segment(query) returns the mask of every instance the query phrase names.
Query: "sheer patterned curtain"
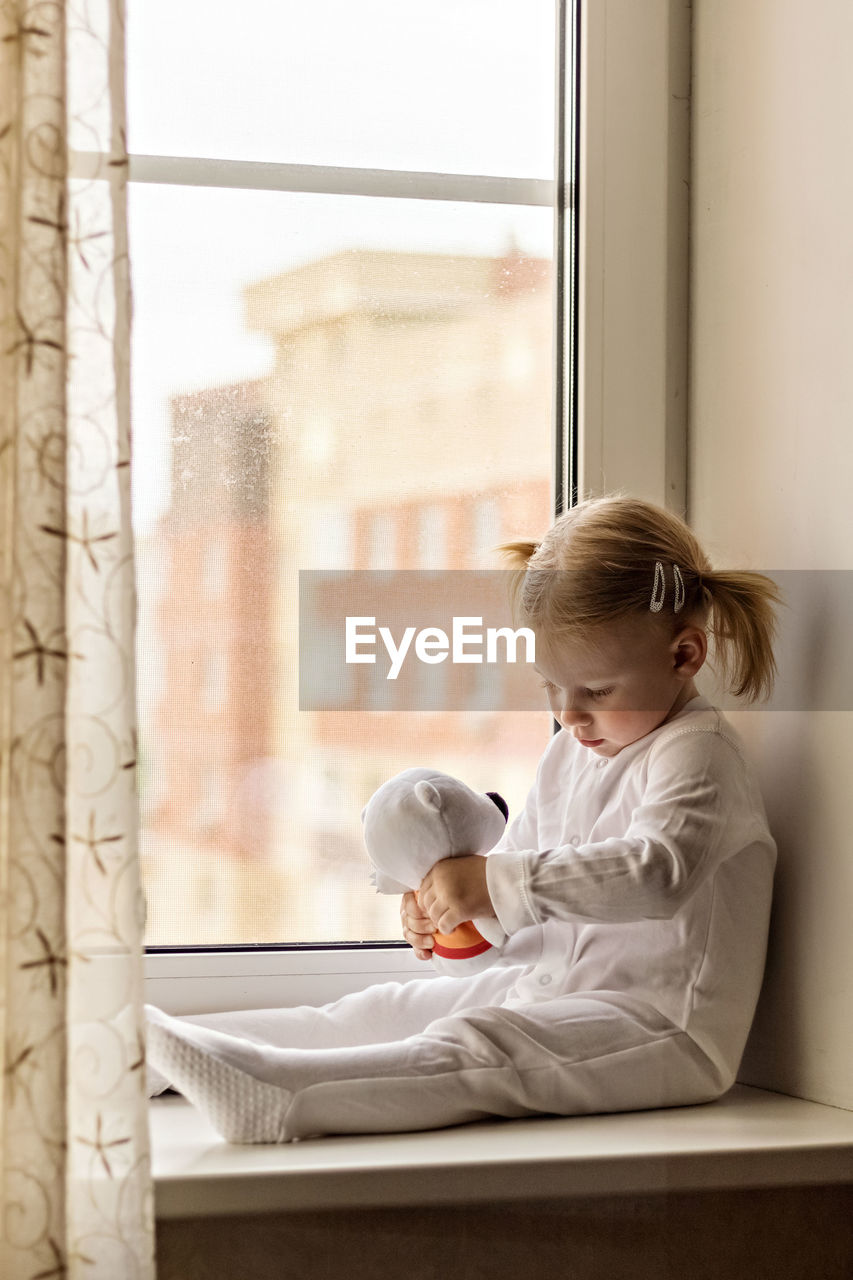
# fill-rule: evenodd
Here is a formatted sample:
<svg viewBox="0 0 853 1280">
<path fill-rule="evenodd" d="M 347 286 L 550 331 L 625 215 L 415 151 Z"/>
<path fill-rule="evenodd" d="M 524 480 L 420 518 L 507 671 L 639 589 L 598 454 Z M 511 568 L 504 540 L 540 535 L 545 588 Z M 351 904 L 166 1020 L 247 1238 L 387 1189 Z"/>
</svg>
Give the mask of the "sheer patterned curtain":
<svg viewBox="0 0 853 1280">
<path fill-rule="evenodd" d="M 153 1277 L 153 1240 L 141 1011 L 141 940 L 144 911 L 138 878 L 134 658 L 135 599 L 129 501 L 129 288 L 125 223 L 124 56 L 123 0 L 0 0 L 0 608 L 0 988 L 2 1075 L 3 1238 L 0 1271 L 5 1280 L 92 1277 L 117 1280 Z M 86 177 L 69 176 L 69 148 L 99 154 Z"/>
</svg>

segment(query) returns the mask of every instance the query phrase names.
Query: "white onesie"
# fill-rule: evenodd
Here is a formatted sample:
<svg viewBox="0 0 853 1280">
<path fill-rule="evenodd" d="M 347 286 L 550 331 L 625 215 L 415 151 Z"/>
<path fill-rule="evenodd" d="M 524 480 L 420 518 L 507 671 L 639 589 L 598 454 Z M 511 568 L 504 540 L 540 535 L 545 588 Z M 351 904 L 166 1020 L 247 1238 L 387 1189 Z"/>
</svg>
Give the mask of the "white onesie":
<svg viewBox="0 0 853 1280">
<path fill-rule="evenodd" d="M 486 883 L 499 921 L 516 942 L 512 958 L 534 961 L 534 968 L 519 979 L 507 1003 L 527 1002 L 562 994 L 608 990 L 647 1002 L 688 1033 L 733 1081 L 756 1005 L 763 972 L 776 852 L 755 776 L 735 729 L 704 696 L 696 696 L 673 719 L 610 758 L 598 758 L 563 729 L 553 737 L 541 759 L 527 805 L 489 856 Z"/>
<path fill-rule="evenodd" d="M 563 729 L 548 742 L 526 803 L 487 858 L 487 883 L 496 914 L 510 938 L 496 966 L 470 978 L 445 977 L 375 985 L 322 1008 L 277 1009 L 170 1019 L 152 1010 L 151 1019 L 189 1036 L 198 1050 L 234 1064 L 284 1092 L 279 1141 L 316 1134 L 433 1128 L 496 1115 L 575 1114 L 689 1104 L 717 1098 L 734 1083 L 759 993 L 764 965 L 776 851 L 752 765 L 733 726 L 700 694 L 669 721 L 610 758 L 597 756 Z M 153 1063 L 169 1079 L 171 1062 L 154 1054 Z"/>
</svg>

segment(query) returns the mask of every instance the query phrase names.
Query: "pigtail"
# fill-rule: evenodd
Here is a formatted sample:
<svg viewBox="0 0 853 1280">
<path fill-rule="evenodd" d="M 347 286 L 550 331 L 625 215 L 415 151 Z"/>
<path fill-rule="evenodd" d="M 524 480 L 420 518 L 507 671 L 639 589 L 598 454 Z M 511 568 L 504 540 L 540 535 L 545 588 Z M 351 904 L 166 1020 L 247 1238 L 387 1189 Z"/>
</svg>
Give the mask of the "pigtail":
<svg viewBox="0 0 853 1280">
<path fill-rule="evenodd" d="M 774 606 L 786 603 L 776 583 L 766 575 L 750 571 L 722 570 L 718 571 L 704 570 L 700 576 L 703 599 L 712 607 L 713 621 L 710 629 L 714 639 L 714 653 L 720 660 L 723 684 L 739 698 L 744 697 L 750 702 L 770 696 L 778 673 L 774 650 L 777 622 Z"/>
<path fill-rule="evenodd" d="M 540 543 L 532 540 L 520 540 L 501 544 L 495 549 L 509 567 L 508 591 L 512 616 L 517 627 L 523 622 L 521 606 L 521 594 L 527 569 L 529 562 L 539 549 Z"/>
<path fill-rule="evenodd" d="M 539 548 L 540 543 L 536 541 L 527 541 L 521 540 L 500 544 L 496 549 L 503 559 L 507 561 L 511 569 L 519 569 L 526 570 L 528 562 Z"/>
</svg>

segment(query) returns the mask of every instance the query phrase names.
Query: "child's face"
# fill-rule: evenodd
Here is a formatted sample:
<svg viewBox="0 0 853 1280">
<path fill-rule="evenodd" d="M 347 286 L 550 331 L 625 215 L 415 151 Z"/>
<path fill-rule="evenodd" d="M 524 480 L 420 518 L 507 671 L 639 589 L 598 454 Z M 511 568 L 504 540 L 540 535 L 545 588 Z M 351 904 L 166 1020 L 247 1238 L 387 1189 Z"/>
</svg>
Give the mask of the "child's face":
<svg viewBox="0 0 853 1280">
<path fill-rule="evenodd" d="M 552 713 L 559 723 L 598 756 L 613 756 L 672 717 L 698 692 L 692 679 L 705 660 L 708 646 L 703 628 L 687 622 L 672 640 L 667 640 L 655 626 L 636 619 L 626 619 L 596 634 L 594 645 L 563 641 L 550 642 L 540 632 L 536 636 L 536 668 L 543 677 Z"/>
</svg>

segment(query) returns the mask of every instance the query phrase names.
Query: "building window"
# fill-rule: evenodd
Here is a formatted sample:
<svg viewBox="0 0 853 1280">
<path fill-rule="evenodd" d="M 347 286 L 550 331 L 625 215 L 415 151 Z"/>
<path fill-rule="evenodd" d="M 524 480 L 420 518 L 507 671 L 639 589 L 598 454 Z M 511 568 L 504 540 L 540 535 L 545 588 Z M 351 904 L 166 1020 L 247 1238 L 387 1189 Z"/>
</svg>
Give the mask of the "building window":
<svg viewBox="0 0 853 1280">
<path fill-rule="evenodd" d="M 200 774 L 201 792 L 195 818 L 197 831 L 203 835 L 218 827 L 224 818 L 227 808 L 227 799 L 224 772 L 218 764 L 211 763 L 204 766 Z"/>
<path fill-rule="evenodd" d="M 227 546 L 223 538 L 216 538 L 205 546 L 203 554 L 203 592 L 209 599 L 220 599 L 225 593 L 227 578 Z"/>
<path fill-rule="evenodd" d="M 310 553 L 318 567 L 332 571 L 346 571 L 352 567 L 353 557 L 353 520 L 351 512 L 343 511 L 331 504 L 318 503 L 310 515 L 308 525 L 308 542 Z"/>
<path fill-rule="evenodd" d="M 476 500 L 473 505 L 473 532 L 472 561 L 475 566 L 483 568 L 500 568 L 494 548 L 502 538 L 500 503 L 498 497 L 488 496 Z"/>
<path fill-rule="evenodd" d="M 207 653 L 204 671 L 203 704 L 205 712 L 212 714 L 219 712 L 225 707 L 227 698 L 228 663 L 228 656 L 226 648 L 217 648 Z"/>
<path fill-rule="evenodd" d="M 372 570 L 391 570 L 397 567 L 396 560 L 396 544 L 397 522 L 393 511 L 382 511 L 372 514 L 369 525 L 367 559 L 366 568 Z"/>
<path fill-rule="evenodd" d="M 396 687 L 395 682 L 388 678 L 387 663 L 377 657 L 377 663 L 367 666 L 369 688 L 368 705 L 371 711 L 387 712 L 393 710 Z"/>
<path fill-rule="evenodd" d="M 433 504 L 419 508 L 417 543 L 418 559 L 418 567 L 427 570 L 448 568 L 448 513 L 446 508 L 437 504 Z"/>
</svg>

